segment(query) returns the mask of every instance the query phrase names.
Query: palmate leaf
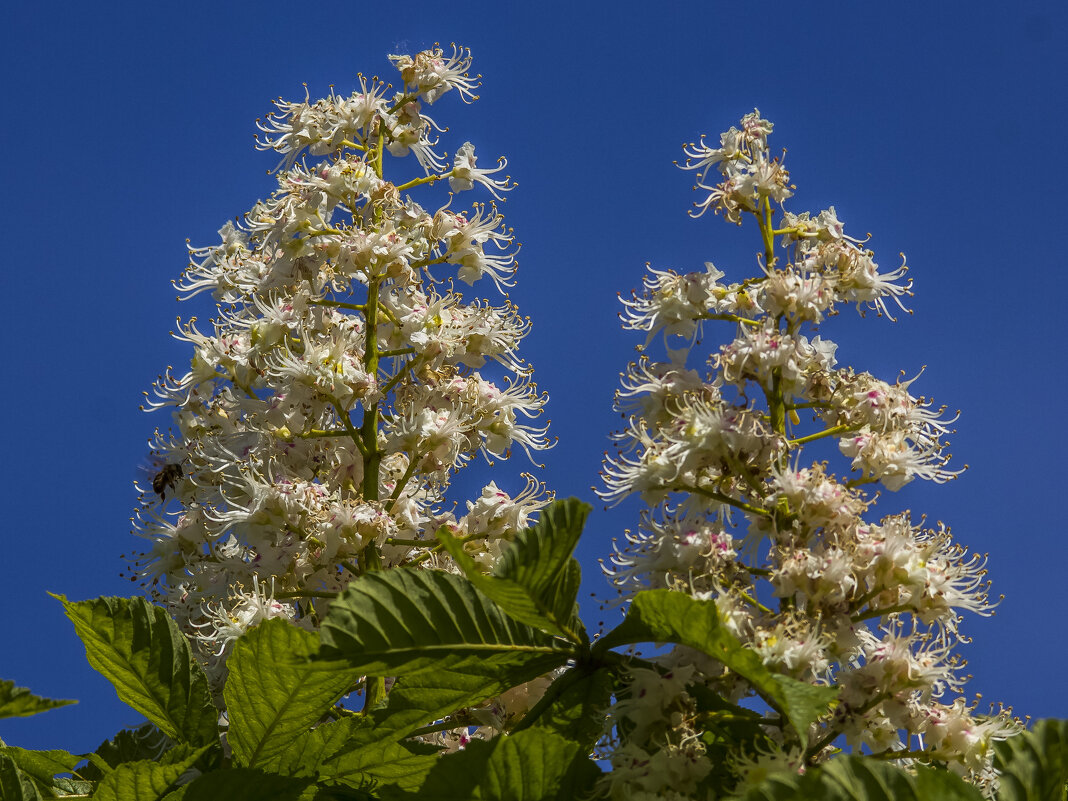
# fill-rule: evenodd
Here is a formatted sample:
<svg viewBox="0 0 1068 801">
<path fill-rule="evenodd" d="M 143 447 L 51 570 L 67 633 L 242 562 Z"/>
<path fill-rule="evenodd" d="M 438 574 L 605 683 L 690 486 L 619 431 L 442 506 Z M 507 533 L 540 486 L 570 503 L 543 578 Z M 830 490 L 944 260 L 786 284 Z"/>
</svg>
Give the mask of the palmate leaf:
<svg viewBox="0 0 1068 801">
<path fill-rule="evenodd" d="M 731 797 L 730 801 L 863 801 L 983 801 L 981 793 L 956 775 L 943 769 L 915 766 L 913 775 L 899 767 L 864 756 L 842 756 L 812 769 L 800 776 L 791 773 L 773 774 L 756 787 L 742 794 Z"/>
<path fill-rule="evenodd" d="M 835 688 L 814 686 L 774 672 L 765 667 L 757 654 L 744 646 L 721 622 L 714 602 L 694 599 L 684 594 L 667 590 L 650 590 L 636 593 L 624 621 L 598 641 L 593 652 L 599 653 L 616 646 L 645 642 L 684 644 L 697 649 L 713 657 L 747 680 L 761 697 L 789 720 L 803 747 L 807 745 L 807 733 L 809 725 L 826 712 L 838 693 Z"/>
<path fill-rule="evenodd" d="M 464 750 L 441 757 L 431 771 L 422 787 L 409 797 L 423 801 L 558 801 L 588 798 L 600 772 L 580 744 L 543 728 L 531 728 L 511 735 L 498 737 L 489 741 L 472 741 Z"/>
<path fill-rule="evenodd" d="M 999 801 L 1064 801 L 1067 795 L 1065 787 L 1068 782 L 1068 720 L 1049 720 L 1037 720 L 1028 732 L 995 743 L 994 768 L 1000 772 Z"/>
<path fill-rule="evenodd" d="M 123 763 L 160 758 L 163 753 L 173 746 L 173 742 L 152 724 L 147 722 L 134 729 L 122 729 L 111 739 L 102 743 L 89 758 L 90 762 L 79 772 L 83 777 L 96 780 L 103 777 L 109 770 Z"/>
<path fill-rule="evenodd" d="M 311 801 L 315 799 L 326 799 L 332 796 L 318 793 L 312 777 L 292 778 L 249 768 L 210 771 L 162 798 L 166 801 Z M 132 796 L 121 801 L 140 801 L 140 797 Z"/>
<path fill-rule="evenodd" d="M 513 685 L 548 671 L 563 664 L 575 654 L 575 646 L 511 619 L 463 577 L 436 571 L 398 568 L 385 571 L 368 573 L 353 581 L 333 604 L 321 627 L 323 659 L 345 659 L 353 670 L 372 675 L 400 677 L 428 669 L 471 669 Z"/>
<path fill-rule="evenodd" d="M 120 699 L 141 713 L 173 740 L 199 745 L 217 742 L 217 712 L 212 703 L 205 675 L 192 656 L 188 642 L 164 609 L 151 605 L 141 598 L 124 599 L 109 597 L 71 603 L 61 596 L 54 596 L 61 602 L 85 647 L 89 664 L 114 685 Z"/>
<path fill-rule="evenodd" d="M 31 779 L 41 788 L 56 788 L 55 775 L 65 773 L 74 773 L 77 765 L 82 762 L 83 758 L 61 750 L 51 750 L 37 751 L 8 746 L 0 747 L 0 754 L 11 759 L 22 774 Z M 0 799 L 7 798 L 1 792 Z M 59 780 L 67 784 L 70 780 Z"/>
<path fill-rule="evenodd" d="M 26 688 L 16 686 L 13 681 L 5 680 L 0 680 L 0 718 L 21 717 L 30 716 L 56 708 L 77 703 L 77 700 L 64 700 L 50 699 L 34 695 Z"/>
<path fill-rule="evenodd" d="M 427 773 L 437 760 L 437 748 L 418 743 L 401 743 L 395 734 L 376 727 L 372 718 L 362 716 L 345 718 L 321 725 L 297 738 L 279 761 L 275 770 L 280 774 L 297 777 L 313 776 L 323 785 L 342 785 L 353 788 L 394 786 L 401 790 L 415 789 L 421 785 Z"/>
<path fill-rule="evenodd" d="M 381 730 L 399 738 L 432 721 L 438 720 L 464 707 L 474 706 L 515 686 L 544 674 L 548 668 L 539 660 L 514 665 L 510 656 L 482 658 L 477 656 L 444 657 L 432 668 L 403 676 L 396 681 L 383 705 L 371 711 L 376 724 Z"/>
<path fill-rule="evenodd" d="M 470 582 L 517 621 L 577 643 L 584 641 L 584 633 L 577 615 L 576 598 L 581 578 L 581 569 L 571 555 L 578 541 L 590 506 L 572 498 L 551 504 L 541 511 L 537 525 L 517 534 L 496 565 L 492 574 L 487 576 L 464 550 L 462 542 L 442 527 L 436 535 Z"/>
<path fill-rule="evenodd" d="M 688 687 L 687 692 L 695 700 L 697 716 L 697 727 L 701 729 L 700 738 L 712 768 L 704 782 L 708 786 L 719 788 L 729 786 L 735 780 L 734 759 L 740 753 L 754 754 L 761 753 L 772 753 L 776 747 L 775 741 L 770 737 L 762 713 L 742 707 L 724 698 L 703 684 L 698 683 Z"/>
<path fill-rule="evenodd" d="M 577 665 L 555 680 L 543 697 L 515 729 L 520 730 L 530 726 L 546 729 L 575 741 L 590 750 L 605 731 L 606 711 L 611 703 L 611 697 L 616 688 L 612 670 L 608 668 L 591 669 Z"/>
<path fill-rule="evenodd" d="M 0 753 L 0 798 L 4 801 L 41 801 L 41 796 L 31 777 L 19 769 L 14 760 L 6 754 Z"/>
<path fill-rule="evenodd" d="M 239 639 L 227 663 L 229 671 L 224 693 L 230 724 L 227 737 L 237 766 L 273 769 L 297 737 L 308 730 L 344 695 L 348 693 L 361 674 L 343 665 L 327 670 L 309 660 L 319 651 L 319 637 L 280 619 L 266 620 Z"/>
<path fill-rule="evenodd" d="M 160 762 L 149 760 L 121 764 L 101 779 L 92 797 L 96 801 L 155 801 L 163 798 L 173 791 L 176 783 L 200 758 L 211 746 L 206 745 L 196 749 L 182 748 L 185 752 L 184 758 L 176 761 Z"/>
</svg>

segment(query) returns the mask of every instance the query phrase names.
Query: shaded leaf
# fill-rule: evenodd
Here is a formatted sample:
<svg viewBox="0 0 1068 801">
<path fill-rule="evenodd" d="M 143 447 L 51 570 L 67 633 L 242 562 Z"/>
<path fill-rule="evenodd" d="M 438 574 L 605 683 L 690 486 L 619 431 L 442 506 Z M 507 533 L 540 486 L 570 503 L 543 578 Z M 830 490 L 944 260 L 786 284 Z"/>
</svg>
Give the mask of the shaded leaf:
<svg viewBox="0 0 1068 801">
<path fill-rule="evenodd" d="M 85 647 L 89 663 L 114 685 L 120 699 L 141 713 L 172 739 L 200 745 L 217 741 L 217 712 L 212 703 L 205 675 L 192 656 L 188 642 L 164 609 L 151 605 L 141 598 L 124 599 L 109 597 L 71 603 L 61 596 L 54 596 L 60 600 Z"/>
<path fill-rule="evenodd" d="M 41 797 L 32 779 L 18 768 L 14 760 L 6 754 L 0 752 L 0 798 L 4 801 L 40 801 Z"/>
<path fill-rule="evenodd" d="M 59 796 L 68 795 L 88 797 L 92 792 L 95 787 L 95 782 L 78 779 L 60 777 L 52 779 L 52 786 Z"/>
<path fill-rule="evenodd" d="M 57 774 L 64 773 L 72 773 L 77 765 L 83 761 L 83 757 L 74 755 L 62 750 L 29 750 L 11 746 L 0 747 L 0 752 L 12 758 L 20 770 L 38 780 L 49 781 Z"/>
<path fill-rule="evenodd" d="M 137 728 L 120 730 L 114 737 L 98 746 L 95 752 L 89 756 L 89 763 L 78 772 L 84 777 L 96 780 L 101 778 L 113 768 L 125 762 L 131 762 L 149 759 L 157 759 L 166 751 L 173 746 L 173 742 L 152 724 L 146 722 Z"/>
<path fill-rule="evenodd" d="M 56 774 L 74 773 L 76 766 L 83 761 L 83 757 L 73 755 L 63 750 L 46 750 L 38 751 L 6 746 L 0 748 L 0 754 L 9 757 L 23 774 L 31 779 L 41 788 L 57 788 Z M 1 792 L 0 799 L 7 798 Z"/>
<path fill-rule="evenodd" d="M 167 801 L 252 801 L 302 801 L 316 797 L 316 789 L 312 778 L 292 778 L 249 768 L 237 768 L 228 770 L 212 771 L 197 778 L 177 792 L 167 796 Z"/>
<path fill-rule="evenodd" d="M 442 658 L 434 668 L 406 675 L 397 680 L 384 704 L 372 712 L 378 726 L 387 731 L 395 732 L 399 738 L 428 723 L 442 718 L 464 707 L 475 706 L 513 687 L 542 675 L 549 669 L 539 660 L 516 665 L 510 657 L 491 657 L 463 656 Z"/>
<path fill-rule="evenodd" d="M 399 743 L 379 735 L 368 742 L 350 746 L 322 763 L 319 772 L 320 783 L 335 782 L 358 788 L 373 787 L 381 789 L 387 786 L 401 792 L 418 790 L 430 771 L 439 761 L 438 748 L 422 743 Z"/>
<path fill-rule="evenodd" d="M 530 728 L 511 735 L 498 737 L 489 741 L 473 741 L 464 750 L 441 757 L 416 795 L 420 801 L 533 801 L 568 801 L 589 796 L 600 771 L 588 757 L 585 749 L 577 743 L 543 728 Z"/>
<path fill-rule="evenodd" d="M 93 796 L 94 801 L 153 801 L 163 798 L 174 789 L 176 783 L 198 760 L 211 746 L 205 746 L 195 749 L 183 749 L 186 755 L 180 761 L 164 763 L 148 760 L 121 764 L 101 779 Z"/>
<path fill-rule="evenodd" d="M 0 718 L 23 717 L 30 716 L 56 708 L 77 703 L 77 700 L 64 700 L 50 699 L 34 695 L 28 688 L 17 687 L 13 681 L 5 680 L 0 680 Z"/>
<path fill-rule="evenodd" d="M 624 621 L 598 641 L 594 649 L 595 654 L 620 645 L 646 642 L 683 644 L 697 649 L 713 657 L 747 680 L 763 699 L 788 719 L 804 747 L 809 725 L 825 713 L 838 694 L 835 688 L 814 686 L 774 672 L 764 666 L 758 654 L 747 648 L 722 625 L 714 602 L 694 599 L 684 594 L 667 590 L 647 590 L 635 595 Z"/>
<path fill-rule="evenodd" d="M 994 766 L 1001 774 L 998 798 L 1002 801 L 1063 801 L 1066 797 L 1065 785 L 1068 781 L 1068 720 L 1058 720 L 1049 719 L 1035 721 L 1030 730 L 1006 740 L 995 743 Z"/>
<path fill-rule="evenodd" d="M 982 801 L 982 796 L 977 789 L 947 770 L 915 765 L 915 776 L 901 768 L 869 757 L 855 756 L 843 756 L 811 770 L 801 776 L 790 773 L 774 774 L 759 785 L 734 798 L 744 801 L 883 801 Z"/>
<path fill-rule="evenodd" d="M 319 637 L 282 620 L 266 620 L 239 639 L 227 663 L 229 671 L 224 693 L 230 723 L 228 738 L 237 765 L 272 770 L 297 736 L 309 730 L 344 695 L 348 693 L 361 674 L 342 664 L 329 669 L 309 661 L 319 650 Z"/>
<path fill-rule="evenodd" d="M 775 749 L 775 742 L 769 737 L 761 713 L 740 706 L 729 701 L 702 684 L 694 684 L 687 688 L 688 694 L 695 700 L 697 716 L 696 725 L 701 731 L 700 738 L 712 768 L 710 772 L 702 782 L 703 786 L 711 788 L 729 787 L 735 780 L 734 759 L 740 754 L 772 753 Z"/>
<path fill-rule="evenodd" d="M 366 574 L 353 581 L 333 604 L 321 628 L 322 656 L 327 659 L 345 659 L 353 669 L 369 675 L 401 676 L 436 667 L 441 660 L 462 660 L 468 656 L 485 661 L 495 675 L 505 675 L 514 667 L 538 675 L 560 665 L 573 655 L 573 646 L 511 619 L 462 577 L 437 571 L 400 568 Z"/>
<path fill-rule="evenodd" d="M 528 714 L 531 726 L 547 729 L 591 749 L 605 731 L 606 711 L 610 705 L 615 683 L 611 669 L 601 668 L 588 672 L 576 666 L 557 678 L 543 697 Z M 526 728 L 528 724 L 526 717 L 517 728 Z"/>
</svg>

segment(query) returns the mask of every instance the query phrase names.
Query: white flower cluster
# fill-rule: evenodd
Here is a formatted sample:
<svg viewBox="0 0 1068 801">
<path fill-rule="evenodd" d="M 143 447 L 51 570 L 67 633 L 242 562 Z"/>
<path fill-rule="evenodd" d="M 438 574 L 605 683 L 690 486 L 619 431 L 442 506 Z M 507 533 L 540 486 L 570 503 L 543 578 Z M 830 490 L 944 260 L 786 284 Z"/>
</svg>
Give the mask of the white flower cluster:
<svg viewBox="0 0 1068 801">
<path fill-rule="evenodd" d="M 401 74 L 401 90 L 365 78 L 351 96 L 276 103 L 277 111 L 259 126 L 267 135 L 258 145 L 283 155 L 274 193 L 251 208 L 239 225 L 225 224 L 217 245 L 191 249 L 191 264 L 176 284 L 185 299 L 210 291 L 218 308 L 208 327 L 188 318 L 177 335 L 194 349 L 188 372 L 161 376 L 149 406 L 173 410 L 174 433 L 158 433 L 152 447 L 161 468 L 136 517 L 136 531 L 150 543 L 136 561 L 136 571 L 196 641 L 218 677 L 230 642 L 261 619 L 281 616 L 313 629 L 338 591 L 363 572 L 402 565 L 455 569 L 436 545 L 435 530 L 446 525 L 480 564 L 492 568 L 506 540 L 552 497 L 532 476 L 514 497 L 490 482 L 460 517 L 446 495 L 455 474 L 481 452 L 488 460 L 506 457 L 515 445 L 529 453 L 551 446 L 545 427 L 532 424 L 546 403 L 516 349 L 530 327 L 511 302 L 465 298 L 456 287 L 486 278 L 501 293 L 512 283 L 516 247 L 495 206 L 477 203 L 467 212 L 454 208 L 452 192 L 437 211 L 428 211 L 408 193 L 434 194 L 429 186 L 447 180 L 454 193 L 479 187 L 498 198 L 514 186 L 498 170 L 478 168 L 472 144 L 460 145 L 451 164 L 435 151 L 437 126 L 421 109 L 454 88 L 465 101 L 474 100 L 469 51 L 455 49 L 448 58 L 440 49 L 391 58 Z M 387 156 L 414 155 L 419 169 L 406 179 L 387 170 Z"/>
<path fill-rule="evenodd" d="M 767 152 L 772 125 L 754 112 L 721 137 L 721 147 L 691 146 L 684 168 L 698 170 L 698 188 L 707 191 L 694 216 L 710 209 L 734 222 L 754 217 L 763 244 L 760 274 L 737 283 L 723 283 L 724 273 L 712 266 L 688 275 L 651 269 L 642 293 L 625 300 L 624 327 L 664 337 L 670 360 L 658 363 L 645 356 L 629 366 L 616 400 L 629 421 L 618 437 L 620 454 L 606 461 L 604 498 L 613 502 L 637 492 L 649 506 L 638 532 L 629 534 L 606 568 L 625 599 L 645 587 L 665 588 L 714 601 L 730 630 L 771 668 L 801 681 L 842 688 L 838 705 L 809 734 L 813 747 L 773 757 L 783 764 L 802 766 L 820 758 L 822 749 L 839 740 L 902 760 L 942 761 L 982 785 L 991 777 L 992 741 L 1016 733 L 1018 725 L 1005 710 L 982 718 L 960 697 L 960 661 L 951 651 L 959 640 L 959 611 L 990 613 L 983 558 L 967 555 L 944 527 L 928 528 L 902 513 L 871 522 L 865 516 L 878 498 L 865 489 L 875 482 L 892 491 L 917 478 L 943 483 L 959 473 L 948 468 L 946 411 L 910 394 L 911 381 L 888 382 L 835 364 L 836 345 L 812 331 L 845 302 L 886 315 L 910 293 L 904 265 L 881 273 L 870 251 L 848 236 L 832 207 L 814 216 L 772 210 L 792 193 L 787 172 Z M 703 359 L 707 375 L 686 367 L 687 358 L 709 320 L 735 324 L 735 339 Z M 734 701 L 751 692 L 745 682 L 711 659 L 703 661 L 694 678 Z M 664 770 L 656 787 L 648 775 L 631 785 L 625 771 L 612 773 L 612 798 L 678 790 L 673 771 Z M 853 473 L 837 478 L 821 460 L 805 464 L 804 447 L 822 440 L 835 441 Z M 630 752 L 671 749 L 691 735 L 644 741 L 634 732 L 620 746 Z M 676 675 L 694 654 L 679 648 L 662 659 Z M 705 184 L 714 165 L 723 179 L 715 187 Z M 736 768 L 740 778 L 751 772 L 742 758 Z"/>
</svg>

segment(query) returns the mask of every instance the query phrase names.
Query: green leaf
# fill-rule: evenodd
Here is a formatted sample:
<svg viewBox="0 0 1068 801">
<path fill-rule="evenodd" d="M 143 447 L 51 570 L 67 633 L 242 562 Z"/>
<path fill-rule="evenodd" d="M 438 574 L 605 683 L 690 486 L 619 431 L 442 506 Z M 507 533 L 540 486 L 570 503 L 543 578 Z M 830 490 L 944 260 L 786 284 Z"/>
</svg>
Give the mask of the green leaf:
<svg viewBox="0 0 1068 801">
<path fill-rule="evenodd" d="M 729 701 L 702 684 L 694 684 L 687 687 L 687 692 L 696 702 L 697 722 L 696 726 L 702 730 L 700 736 L 712 769 L 703 782 L 705 786 L 716 788 L 729 787 L 735 779 L 733 761 L 739 754 L 770 753 L 775 750 L 775 742 L 768 736 L 763 715 L 756 711 L 739 706 Z"/>
<path fill-rule="evenodd" d="M 345 745 L 320 763 L 318 771 L 320 783 L 338 783 L 357 788 L 390 786 L 399 791 L 413 791 L 420 787 L 428 773 L 438 760 L 439 748 L 421 743 L 400 743 L 390 733 L 373 726 L 369 720 L 351 718 L 330 725 L 348 729 Z"/>
<path fill-rule="evenodd" d="M 473 741 L 462 751 L 444 756 L 437 763 L 416 795 L 419 801 L 564 801 L 589 797 L 600 772 L 580 744 L 542 728 L 531 728 L 514 734 L 495 738 L 489 741 Z"/>
<path fill-rule="evenodd" d="M 122 763 L 158 758 L 174 744 L 171 740 L 152 724 L 147 722 L 135 729 L 123 729 L 111 739 L 101 744 L 94 753 L 89 755 L 89 763 L 78 772 L 86 778 L 97 780 Z"/>
<path fill-rule="evenodd" d="M 10 758 L 22 773 L 44 787 L 55 787 L 54 776 L 63 773 L 74 773 L 77 766 L 83 761 L 83 757 L 73 755 L 63 750 L 48 750 L 38 751 L 7 746 L 0 748 L 0 753 Z M 6 797 L 0 794 L 0 798 Z"/>
<path fill-rule="evenodd" d="M 30 777 L 19 769 L 14 760 L 6 754 L 0 752 L 0 798 L 4 801 L 41 801 L 41 797 L 34 783 Z"/>
<path fill-rule="evenodd" d="M 291 778 L 250 768 L 238 768 L 228 770 L 212 771 L 201 776 L 168 797 L 167 801 L 261 801 L 302 801 L 316 797 L 313 778 Z"/>
<path fill-rule="evenodd" d="M 298 736 L 280 757 L 273 771 L 282 775 L 299 777 L 308 776 L 317 776 L 321 765 L 327 759 L 335 755 L 347 746 L 365 744 L 374 740 L 376 735 L 373 721 L 367 717 L 362 715 L 358 717 L 348 717 L 322 724 Z"/>
<path fill-rule="evenodd" d="M 188 642 L 164 609 L 150 605 L 141 598 L 124 599 L 109 597 L 71 603 L 61 596 L 54 596 L 60 600 L 85 647 L 89 663 L 114 685 L 121 700 L 143 714 L 165 734 L 175 740 L 200 745 L 217 742 L 217 713 L 212 703 L 205 675 L 192 656 Z"/>
<path fill-rule="evenodd" d="M 77 703 L 75 700 L 62 700 L 50 699 L 34 695 L 27 688 L 17 687 L 13 681 L 5 680 L 0 680 L 0 718 L 21 717 L 31 716 L 55 708 Z"/>
<path fill-rule="evenodd" d="M 62 797 L 68 795 L 86 797 L 90 796 L 95 788 L 95 783 L 81 779 L 67 778 L 53 778 L 52 783 L 56 797 Z"/>
<path fill-rule="evenodd" d="M 237 765 L 272 770 L 297 736 L 309 730 L 341 697 L 349 692 L 361 674 L 343 665 L 327 668 L 309 661 L 319 650 L 319 637 L 282 620 L 266 620 L 239 639 L 227 663 L 229 673 L 224 692 L 230 723 L 228 738 Z"/>
<path fill-rule="evenodd" d="M 161 799 L 173 790 L 175 784 L 200 758 L 212 745 L 207 745 L 194 749 L 182 748 L 186 753 L 182 760 L 163 763 L 151 760 L 121 764 L 101 779 L 93 796 L 94 801 L 155 801 Z"/>
<path fill-rule="evenodd" d="M 915 776 L 896 766 L 865 756 L 844 756 L 812 769 L 802 776 L 791 773 L 773 774 L 756 787 L 734 797 L 740 801 L 879 801 L 983 801 L 979 790 L 947 770 L 915 765 Z"/>
<path fill-rule="evenodd" d="M 362 716 L 346 718 L 319 726 L 297 738 L 278 763 L 277 772 L 285 775 L 318 777 L 320 784 L 341 784 L 358 789 L 382 785 L 392 785 L 403 790 L 417 789 L 436 760 L 437 748 L 417 743 L 400 743 L 398 734 L 376 727 L 372 718 Z"/>
<path fill-rule="evenodd" d="M 693 647 L 713 657 L 746 680 L 765 701 L 789 720 L 803 747 L 807 745 L 807 732 L 810 725 L 826 712 L 838 694 L 835 688 L 813 686 L 773 672 L 763 665 L 759 655 L 747 648 L 722 625 L 714 602 L 694 599 L 684 594 L 667 590 L 648 590 L 636 594 L 624 621 L 598 641 L 594 648 L 595 655 L 615 646 L 644 642 L 676 643 Z"/>
<path fill-rule="evenodd" d="M 540 675 L 566 662 L 575 653 L 574 646 L 511 619 L 464 578 L 438 571 L 398 568 L 366 574 L 352 581 L 340 597 L 333 602 L 321 628 L 322 658 L 347 660 L 351 668 L 370 675 L 401 676 L 444 665 L 446 671 L 469 659 L 482 660 L 490 674 L 503 677 L 516 670 L 526 674 Z"/>
<path fill-rule="evenodd" d="M 588 672 L 577 666 L 557 678 L 540 701 L 528 714 L 531 726 L 543 728 L 576 741 L 590 750 L 604 732 L 607 712 L 615 686 L 612 671 L 605 667 Z M 528 726 L 526 717 L 517 728 L 522 729 Z"/>
<path fill-rule="evenodd" d="M 538 523 L 533 527 L 517 534 L 514 541 L 503 553 L 492 574 L 487 576 L 464 550 L 462 541 L 452 536 L 444 526 L 436 535 L 470 582 L 518 621 L 577 643 L 584 642 L 581 625 L 578 621 L 575 602 L 581 578 L 580 566 L 571 556 L 581 534 L 584 521 L 590 509 L 588 505 L 573 498 L 551 504 L 540 513 Z"/>
<path fill-rule="evenodd" d="M 542 675 L 548 670 L 539 662 L 515 665 L 507 657 L 502 664 L 497 657 L 484 658 L 464 656 L 460 657 L 443 657 L 434 668 L 403 676 L 393 686 L 384 705 L 371 711 L 376 723 L 382 730 L 395 732 L 398 738 L 432 721 L 438 720 L 464 707 L 474 706 L 513 687 Z"/>
<path fill-rule="evenodd" d="M 1066 797 L 1065 785 L 1068 781 L 1068 720 L 1036 720 L 1030 730 L 1006 740 L 995 743 L 994 766 L 1001 774 L 998 798 L 1002 801 L 1063 801 Z"/>
</svg>

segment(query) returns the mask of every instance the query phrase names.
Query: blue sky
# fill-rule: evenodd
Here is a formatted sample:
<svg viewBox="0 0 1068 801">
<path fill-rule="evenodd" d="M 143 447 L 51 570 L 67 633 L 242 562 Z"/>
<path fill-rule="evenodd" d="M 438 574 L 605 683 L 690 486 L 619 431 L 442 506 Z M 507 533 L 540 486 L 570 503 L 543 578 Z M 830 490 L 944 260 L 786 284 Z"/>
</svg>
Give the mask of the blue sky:
<svg viewBox="0 0 1068 801">
<path fill-rule="evenodd" d="M 25 4 L 8 16 L 2 60 L 5 99 L 3 212 L 9 297 L 2 418 L 6 434 L 0 587 L 4 605 L 0 675 L 47 696 L 79 698 L 81 703 L 34 719 L 0 721 L 0 738 L 16 746 L 87 751 L 136 718 L 92 670 L 50 590 L 75 599 L 136 591 L 119 575 L 122 554 L 138 544 L 127 532 L 145 440 L 166 418 L 138 413 L 141 393 L 167 363 L 181 368 L 189 354 L 167 334 L 180 310 L 169 282 L 185 265 L 185 240 L 210 245 L 221 225 L 270 191 L 273 158 L 252 148 L 253 122 L 275 97 L 352 91 L 357 72 L 390 74 L 386 55 L 455 41 L 471 48 L 483 80 L 480 102 L 468 108 L 447 97 L 433 111 L 483 155 L 504 154 L 519 186 L 503 209 L 523 245 L 514 300 L 535 325 L 523 349 L 551 403 L 552 432 L 561 439 L 540 473 L 558 493 L 590 499 L 610 433 L 620 422 L 610 405 L 617 377 L 640 340 L 618 328 L 616 295 L 640 284 L 645 262 L 689 272 L 711 259 L 734 280 L 753 272 L 754 231 L 686 217 L 693 175 L 673 168 L 683 142 L 722 131 L 755 107 L 775 123 L 774 148 L 787 147 L 797 211 L 835 206 L 849 233 L 873 233 L 872 247 L 885 267 L 906 252 L 915 283 L 914 314 L 895 323 L 845 314 L 825 325 L 823 335 L 839 342 L 838 358 L 887 379 L 928 366 L 914 390 L 962 412 L 952 451 L 970 470 L 945 487 L 911 485 L 885 501 L 948 523 L 961 543 L 989 555 L 995 595 L 1007 596 L 994 618 L 965 620 L 971 691 L 1030 716 L 1067 716 L 1064 577 L 1068 559 L 1062 467 L 1065 448 L 1061 192 L 1068 172 L 1059 145 L 1067 124 L 1068 7 L 1057 2 L 813 3 L 593 3 L 333 4 L 315 16 L 284 2 Z M 588 592 L 604 591 L 595 564 L 623 529 L 636 525 L 635 503 L 605 511 L 596 503 L 581 550 Z M 705 333 L 708 347 L 731 334 L 726 327 Z"/>
</svg>

